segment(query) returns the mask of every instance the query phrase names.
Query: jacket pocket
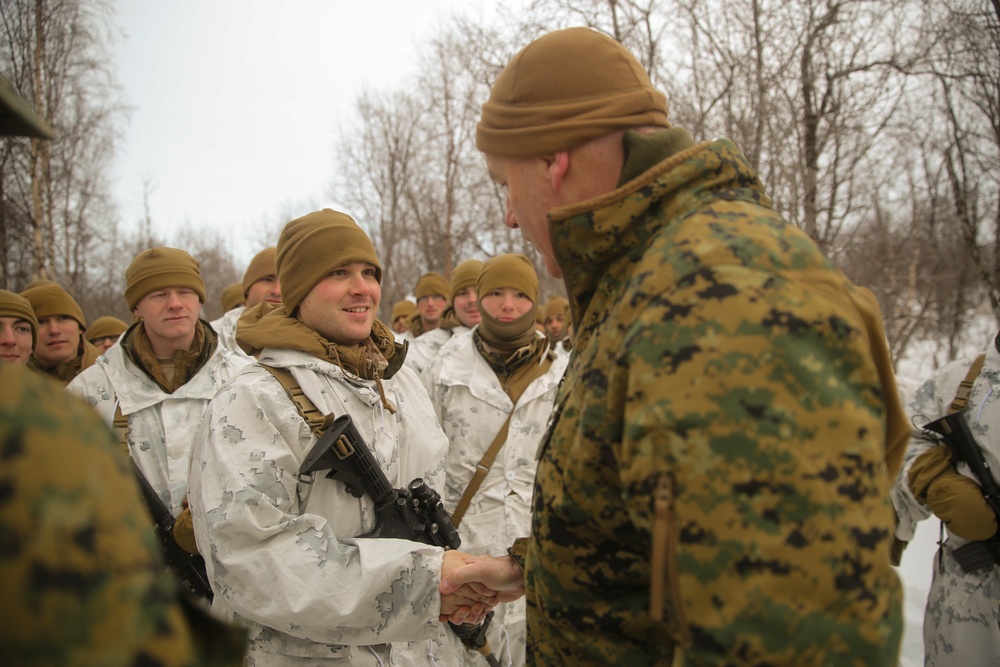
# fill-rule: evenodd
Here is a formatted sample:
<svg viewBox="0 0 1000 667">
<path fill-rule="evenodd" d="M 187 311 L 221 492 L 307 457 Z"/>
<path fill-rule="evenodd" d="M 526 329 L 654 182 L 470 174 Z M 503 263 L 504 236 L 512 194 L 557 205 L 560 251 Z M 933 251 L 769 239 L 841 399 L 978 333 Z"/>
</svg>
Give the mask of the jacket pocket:
<svg viewBox="0 0 1000 667">
<path fill-rule="evenodd" d="M 677 558 L 679 529 L 675 518 L 675 490 L 673 478 L 667 474 L 661 474 L 658 479 L 654 492 L 653 505 L 652 546 L 650 578 L 650 618 L 657 622 L 666 622 L 675 641 L 685 647 L 690 646 L 691 638 L 682 602 L 679 581 Z"/>
</svg>

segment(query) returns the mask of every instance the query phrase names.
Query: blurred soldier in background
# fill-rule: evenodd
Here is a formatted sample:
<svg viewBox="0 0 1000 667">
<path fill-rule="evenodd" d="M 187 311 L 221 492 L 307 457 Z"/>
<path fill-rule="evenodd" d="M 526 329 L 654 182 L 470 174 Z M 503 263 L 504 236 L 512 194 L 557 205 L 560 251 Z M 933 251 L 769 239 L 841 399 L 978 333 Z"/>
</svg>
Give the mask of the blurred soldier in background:
<svg viewBox="0 0 1000 667">
<path fill-rule="evenodd" d="M 67 291 L 55 283 L 47 282 L 24 290 L 22 294 L 32 305 L 38 324 L 38 338 L 29 365 L 34 369 L 50 376 L 66 385 L 93 364 L 100 353 L 83 335 L 86 328 L 86 321 L 81 308 Z"/>
<path fill-rule="evenodd" d="M 434 359 L 442 345 L 455 334 L 466 332 L 479 323 L 481 317 L 477 307 L 476 280 L 484 262 L 473 259 L 460 262 L 452 272 L 449 288 L 448 303 L 437 328 L 418 337 L 412 342 L 407 354 L 406 362 L 419 373 Z"/>
<path fill-rule="evenodd" d="M 94 321 L 87 329 L 87 338 L 101 354 L 113 345 L 128 328 L 127 324 L 118 318 L 111 316 L 102 316 Z"/>
</svg>

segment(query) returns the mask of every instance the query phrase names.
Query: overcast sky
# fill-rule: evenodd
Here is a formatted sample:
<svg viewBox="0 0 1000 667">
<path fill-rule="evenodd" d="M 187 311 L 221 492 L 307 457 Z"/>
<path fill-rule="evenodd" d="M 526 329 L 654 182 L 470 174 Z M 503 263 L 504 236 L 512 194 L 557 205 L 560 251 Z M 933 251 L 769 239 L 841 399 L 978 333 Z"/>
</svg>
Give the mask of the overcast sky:
<svg viewBox="0 0 1000 667">
<path fill-rule="evenodd" d="M 395 89 L 417 72 L 417 51 L 455 11 L 491 17 L 496 0 L 374 0 L 366 3 L 353 0 L 172 0 L 165 2 L 118 0 L 117 22 L 126 35 L 116 49 L 119 79 L 131 114 L 115 166 L 113 191 L 126 226 L 134 229 L 143 216 L 142 185 L 147 178 L 151 184 L 150 209 L 155 231 L 169 240 L 182 225 L 220 230 L 231 243 L 237 259 L 248 260 L 260 248 L 256 238 L 265 219 L 281 215 L 289 207 L 336 206 L 329 193 L 334 174 L 333 150 L 339 126 L 355 123 L 354 103 L 364 86 L 376 90 Z"/>
</svg>

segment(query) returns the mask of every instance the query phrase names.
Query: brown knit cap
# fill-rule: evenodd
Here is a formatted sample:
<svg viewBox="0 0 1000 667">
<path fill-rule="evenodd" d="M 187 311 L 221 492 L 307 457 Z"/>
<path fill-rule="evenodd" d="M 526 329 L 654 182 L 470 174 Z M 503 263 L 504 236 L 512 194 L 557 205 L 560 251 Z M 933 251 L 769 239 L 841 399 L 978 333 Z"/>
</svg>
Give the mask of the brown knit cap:
<svg viewBox="0 0 1000 667">
<path fill-rule="evenodd" d="M 112 316 L 102 316 L 94 321 L 87 330 L 87 340 L 91 341 L 112 336 L 119 336 L 128 329 L 128 324 L 117 318 Z"/>
<path fill-rule="evenodd" d="M 453 270 L 450 279 L 449 302 L 453 303 L 454 299 L 458 292 L 468 287 L 475 287 L 477 279 L 483 265 L 483 261 L 475 259 L 469 259 L 458 264 Z"/>
<path fill-rule="evenodd" d="M 276 266 L 282 289 L 282 298 L 287 314 L 294 314 L 298 306 L 315 285 L 337 268 L 356 262 L 366 262 L 376 267 L 376 279 L 381 282 L 382 270 L 370 238 L 349 215 L 330 209 L 323 209 L 288 222 L 281 233 L 276 248 Z"/>
<path fill-rule="evenodd" d="M 245 299 L 242 282 L 236 282 L 228 285 L 222 290 L 220 300 L 223 312 L 227 312 L 237 307 L 245 304 Z"/>
<path fill-rule="evenodd" d="M 537 301 L 538 285 L 537 272 L 527 257 L 521 254 L 504 254 L 489 259 L 484 264 L 478 276 L 476 285 L 478 301 L 482 301 L 483 297 L 493 290 L 504 288 L 512 288 L 524 293 L 533 302 Z"/>
<path fill-rule="evenodd" d="M 256 254 L 251 261 L 244 275 L 242 282 L 242 293 L 245 298 L 251 286 L 257 281 L 270 276 L 277 275 L 276 262 L 275 264 L 276 247 L 268 247 Z"/>
<path fill-rule="evenodd" d="M 447 299 L 449 292 L 449 283 L 443 276 L 436 272 L 429 272 L 420 277 L 414 289 L 414 295 L 417 300 L 424 297 L 437 295 Z"/>
<path fill-rule="evenodd" d="M 568 300 L 562 297 L 556 296 L 550 299 L 544 306 L 543 319 L 543 323 L 550 317 L 559 315 L 566 316 L 568 309 Z"/>
<path fill-rule="evenodd" d="M 476 145 L 482 153 L 512 157 L 532 157 L 570 149 L 617 130 L 643 126 L 669 127 L 666 95 L 654 89 L 644 68 L 627 49 L 609 36 L 591 29 L 579 27 L 555 31 L 533 41 L 514 56 L 497 78 L 477 124 Z"/>
<path fill-rule="evenodd" d="M 25 298 L 17 293 L 5 290 L 0 290 L 0 317 L 9 317 L 26 320 L 30 325 L 32 333 L 33 348 L 37 342 L 38 328 L 37 320 L 31 303 Z"/>
<path fill-rule="evenodd" d="M 86 329 L 86 321 L 81 308 L 69 293 L 59 285 L 55 283 L 46 283 L 25 290 L 20 294 L 31 304 L 37 321 L 49 317 L 63 315 L 71 317 L 79 323 L 81 330 Z"/>
<path fill-rule="evenodd" d="M 394 323 L 400 316 L 407 317 L 416 314 L 417 310 L 415 304 L 408 300 L 404 299 L 396 302 L 392 308 L 390 318 L 390 323 Z"/>
<path fill-rule="evenodd" d="M 191 289 L 198 295 L 201 303 L 205 302 L 205 286 L 200 274 L 200 265 L 187 251 L 167 247 L 155 247 L 139 253 L 126 270 L 126 283 L 125 296 L 129 310 L 133 310 L 144 297 L 154 291 L 171 287 Z"/>
</svg>

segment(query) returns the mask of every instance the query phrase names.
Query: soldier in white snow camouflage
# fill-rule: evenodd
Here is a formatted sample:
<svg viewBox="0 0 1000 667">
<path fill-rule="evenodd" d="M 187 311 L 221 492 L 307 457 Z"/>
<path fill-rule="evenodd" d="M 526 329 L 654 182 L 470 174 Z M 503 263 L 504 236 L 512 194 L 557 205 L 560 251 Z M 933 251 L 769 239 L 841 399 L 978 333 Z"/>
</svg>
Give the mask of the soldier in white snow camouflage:
<svg viewBox="0 0 1000 667">
<path fill-rule="evenodd" d="M 927 601 L 923 627 L 925 663 L 928 667 L 942 667 L 954 665 L 1000 667 L 1000 561 L 976 571 L 967 571 L 956 561 L 955 550 L 974 542 L 997 538 L 998 523 L 996 515 L 983 497 L 982 487 L 967 463 L 958 463 L 950 449 L 920 428 L 947 413 L 975 360 L 965 359 L 948 364 L 920 387 L 908 406 L 916 429 L 904 459 L 903 468 L 893 488 L 892 499 L 898 516 L 897 539 L 911 541 L 918 522 L 934 515 L 940 520 L 946 537 L 935 557 L 932 582 Z M 1000 352 L 996 339 L 985 349 L 982 369 L 976 374 L 962 415 L 993 475 L 995 484 L 1000 482 Z"/>
</svg>

